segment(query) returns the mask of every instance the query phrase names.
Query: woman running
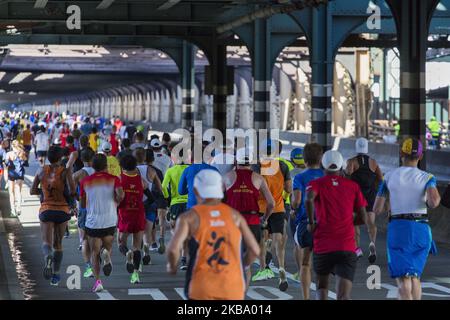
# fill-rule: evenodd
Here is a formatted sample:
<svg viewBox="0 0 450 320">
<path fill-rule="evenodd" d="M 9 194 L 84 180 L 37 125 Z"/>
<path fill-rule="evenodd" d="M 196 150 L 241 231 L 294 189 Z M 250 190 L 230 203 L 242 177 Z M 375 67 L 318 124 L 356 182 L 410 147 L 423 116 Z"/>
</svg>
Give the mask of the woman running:
<svg viewBox="0 0 450 320">
<path fill-rule="evenodd" d="M 45 259 L 45 265 L 43 270 L 44 278 L 51 279 L 50 285 L 58 286 L 60 279 L 60 269 L 63 256 L 62 240 L 66 229 L 67 223 L 71 217 L 69 213 L 70 209 L 67 201 L 65 191 L 67 185 L 69 195 L 74 195 L 75 185 L 72 176 L 65 167 L 61 165 L 61 157 L 62 153 L 60 148 L 53 146 L 49 148 L 48 159 L 51 165 L 44 165 L 36 174 L 29 194 L 41 196 L 41 204 L 39 216 L 43 243 L 42 248 Z"/>
<path fill-rule="evenodd" d="M 21 195 L 25 172 L 25 163 L 27 159 L 26 153 L 22 145 L 15 139 L 12 143 L 12 150 L 6 154 L 5 161 L 7 168 L 8 174 L 9 188 L 11 215 L 16 216 L 21 214 L 22 195 Z M 16 186 L 18 190 L 16 193 Z"/>
</svg>

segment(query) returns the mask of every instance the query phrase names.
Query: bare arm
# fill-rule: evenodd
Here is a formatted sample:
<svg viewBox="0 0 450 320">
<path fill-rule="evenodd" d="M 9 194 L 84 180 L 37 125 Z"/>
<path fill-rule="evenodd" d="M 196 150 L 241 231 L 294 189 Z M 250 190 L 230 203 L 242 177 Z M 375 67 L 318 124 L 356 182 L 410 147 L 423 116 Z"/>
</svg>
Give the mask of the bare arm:
<svg viewBox="0 0 450 320">
<path fill-rule="evenodd" d="M 386 201 L 386 198 L 381 196 L 377 196 L 374 204 L 373 211 L 376 215 L 379 215 L 383 213 Z"/>
<path fill-rule="evenodd" d="M 72 174 L 72 170 L 66 170 L 65 174 L 66 176 L 66 183 L 69 189 L 69 194 L 71 195 L 75 195 L 76 193 L 76 187 Z"/>
<path fill-rule="evenodd" d="M 313 232 L 315 228 L 314 211 L 314 202 L 316 195 L 313 190 L 307 190 L 306 195 L 305 205 L 306 211 L 308 217 L 309 223 L 308 227 L 310 232 L 312 233 Z"/>
<path fill-rule="evenodd" d="M 40 195 L 40 191 L 39 187 L 41 179 L 40 177 L 42 170 L 40 169 L 36 174 L 33 181 L 30 191 L 30 195 Z"/>
<path fill-rule="evenodd" d="M 433 187 L 432 188 L 428 188 L 426 192 L 426 196 L 427 200 L 426 201 L 428 207 L 432 209 L 433 209 L 439 206 L 441 199 L 440 195 L 437 189 L 438 188 Z"/>
<path fill-rule="evenodd" d="M 114 194 L 114 199 L 118 205 L 119 204 L 120 204 L 124 198 L 125 195 L 124 194 L 122 187 L 118 187 L 120 188 L 116 188 Z"/>
<path fill-rule="evenodd" d="M 78 158 L 78 151 L 75 151 L 70 154 L 69 159 L 66 165 L 66 168 L 70 169 L 71 167 L 72 169 L 75 162 Z"/>
</svg>

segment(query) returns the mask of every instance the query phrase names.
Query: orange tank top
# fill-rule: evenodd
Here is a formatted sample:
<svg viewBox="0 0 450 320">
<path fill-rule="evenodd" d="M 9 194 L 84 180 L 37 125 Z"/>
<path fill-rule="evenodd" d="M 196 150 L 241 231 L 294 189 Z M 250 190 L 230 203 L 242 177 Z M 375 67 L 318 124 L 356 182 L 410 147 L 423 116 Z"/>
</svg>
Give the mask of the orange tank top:
<svg viewBox="0 0 450 320">
<path fill-rule="evenodd" d="M 63 178 L 63 173 L 65 170 L 65 168 L 61 166 L 51 168 L 53 167 L 46 165 L 43 168 L 43 173 L 41 182 L 41 186 L 43 195 L 42 204 L 41 202 L 40 212 L 51 210 L 62 211 L 69 214 L 69 207 L 66 199 L 64 195 L 65 182 Z"/>
<path fill-rule="evenodd" d="M 214 206 L 204 205 L 197 205 L 192 208 L 199 217 L 199 227 L 189 242 L 190 254 L 190 258 L 186 286 L 186 294 L 189 299 L 200 300 L 240 300 L 244 299 L 245 293 L 245 282 L 242 257 L 242 236 L 240 230 L 233 220 L 232 209 L 227 205 L 222 203 Z"/>
<path fill-rule="evenodd" d="M 270 192 L 274 199 L 275 205 L 273 213 L 284 213 L 285 209 L 284 204 L 283 192 L 285 179 L 281 170 L 280 163 L 278 160 L 271 160 L 261 164 L 261 174 L 266 181 Z M 259 207 L 261 213 L 265 213 L 267 204 L 263 195 L 261 193 L 258 201 Z"/>
</svg>

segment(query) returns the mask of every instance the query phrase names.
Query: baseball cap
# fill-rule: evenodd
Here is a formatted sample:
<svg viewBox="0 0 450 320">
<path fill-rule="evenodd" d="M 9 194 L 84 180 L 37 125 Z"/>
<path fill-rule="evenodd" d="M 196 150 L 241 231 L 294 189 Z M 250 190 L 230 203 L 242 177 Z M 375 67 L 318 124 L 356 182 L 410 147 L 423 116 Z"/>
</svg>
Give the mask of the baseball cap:
<svg viewBox="0 0 450 320">
<path fill-rule="evenodd" d="M 403 143 L 401 149 L 402 154 L 415 157 L 420 157 L 423 153 L 423 146 L 420 140 L 412 138 L 407 138 Z"/>
<path fill-rule="evenodd" d="M 250 162 L 254 161 L 254 152 L 252 148 L 248 149 L 244 148 L 241 148 L 237 150 L 236 155 L 236 160 L 237 164 L 242 164 L 246 165 L 252 163 Z"/>
<path fill-rule="evenodd" d="M 110 142 L 105 141 L 105 143 L 104 141 L 101 147 L 101 150 L 104 152 L 110 152 L 112 148 L 112 146 Z"/>
<path fill-rule="evenodd" d="M 224 197 L 223 190 L 222 181 L 222 177 L 217 171 L 210 169 L 204 169 L 195 175 L 194 182 L 194 187 L 197 191 L 199 195 L 202 199 L 221 199 Z"/>
<path fill-rule="evenodd" d="M 357 139 L 355 145 L 355 147 L 356 153 L 361 154 L 367 154 L 368 152 L 368 141 L 367 139 L 360 137 L 362 138 Z"/>
<path fill-rule="evenodd" d="M 161 146 L 161 143 L 159 139 L 155 138 L 150 141 L 150 146 L 154 148 L 157 148 Z"/>
<path fill-rule="evenodd" d="M 326 152 L 325 152 L 322 158 L 322 164 L 325 170 L 333 172 L 339 171 L 342 168 L 344 161 L 342 156 L 341 153 L 335 150 L 330 150 Z"/>
<path fill-rule="evenodd" d="M 293 162 L 298 165 L 304 165 L 303 150 L 303 148 L 296 148 L 292 150 L 291 153 L 290 157 L 292 161 Z"/>
</svg>

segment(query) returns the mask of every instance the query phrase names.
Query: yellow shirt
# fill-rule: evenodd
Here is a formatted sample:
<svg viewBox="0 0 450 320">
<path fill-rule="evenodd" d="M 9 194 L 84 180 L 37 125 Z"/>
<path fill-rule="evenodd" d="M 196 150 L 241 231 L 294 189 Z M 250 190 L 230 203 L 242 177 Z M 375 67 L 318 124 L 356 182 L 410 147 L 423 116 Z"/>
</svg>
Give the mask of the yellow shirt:
<svg viewBox="0 0 450 320">
<path fill-rule="evenodd" d="M 119 177 L 121 173 L 121 168 L 119 162 L 116 157 L 109 155 L 111 156 L 107 156 L 107 161 L 108 173 L 115 176 Z"/>
<path fill-rule="evenodd" d="M 89 144 L 91 148 L 92 148 L 94 152 L 97 152 L 98 148 L 98 135 L 96 134 L 91 133 L 90 135 L 89 133 Z"/>
</svg>

